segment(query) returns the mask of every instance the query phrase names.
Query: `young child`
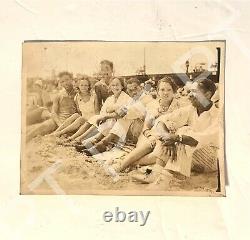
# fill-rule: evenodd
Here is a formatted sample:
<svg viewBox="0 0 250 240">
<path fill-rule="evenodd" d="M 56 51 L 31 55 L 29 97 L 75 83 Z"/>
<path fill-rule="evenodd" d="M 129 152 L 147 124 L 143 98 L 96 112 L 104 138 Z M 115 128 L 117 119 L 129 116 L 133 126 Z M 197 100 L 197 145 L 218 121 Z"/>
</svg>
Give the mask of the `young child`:
<svg viewBox="0 0 250 240">
<path fill-rule="evenodd" d="M 97 106 L 98 104 L 97 98 L 95 93 L 91 90 L 91 83 L 89 79 L 88 78 L 84 78 L 79 80 L 77 86 L 78 84 L 79 93 L 77 93 L 74 99 L 77 108 L 77 112 L 67 119 L 66 118 L 65 122 L 52 134 L 59 137 L 61 135 L 75 131 L 80 128 L 83 124 L 93 116 L 98 113 L 99 106 Z"/>
<path fill-rule="evenodd" d="M 71 138 L 79 142 L 90 137 L 95 136 L 99 140 L 105 136 L 113 126 L 115 124 L 116 120 L 119 116 L 118 111 L 131 100 L 130 96 L 123 91 L 124 88 L 122 80 L 114 77 L 110 84 L 110 88 L 113 94 L 112 96 L 108 97 L 103 105 L 99 115 L 92 116 Z"/>
<path fill-rule="evenodd" d="M 123 106 L 124 116 L 121 116 L 115 123 L 112 128 L 106 136 L 100 141 L 95 143 L 93 147 L 93 142 L 90 140 L 83 141 L 83 145 L 87 148 L 89 148 L 89 152 L 93 152 L 92 155 L 103 152 L 118 142 L 123 145 L 128 141 L 131 141 L 132 143 L 136 143 L 140 134 L 142 130 L 146 114 L 146 109 L 148 104 L 149 104 L 154 100 L 151 96 L 144 93 L 140 85 L 140 81 L 136 78 L 130 78 L 127 82 L 127 92 L 131 98 L 130 102 Z"/>
</svg>

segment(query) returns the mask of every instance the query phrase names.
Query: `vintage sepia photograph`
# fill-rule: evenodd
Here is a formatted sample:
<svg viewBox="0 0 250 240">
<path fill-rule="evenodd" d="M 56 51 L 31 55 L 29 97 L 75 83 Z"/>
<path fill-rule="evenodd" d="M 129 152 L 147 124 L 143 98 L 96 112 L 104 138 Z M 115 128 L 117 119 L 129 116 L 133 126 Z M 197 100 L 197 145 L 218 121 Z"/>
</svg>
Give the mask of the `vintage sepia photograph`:
<svg viewBox="0 0 250 240">
<path fill-rule="evenodd" d="M 225 196 L 225 184 L 224 123 L 225 41 L 147 42 L 69 41 L 24 41 L 22 48 L 22 136 L 20 194 L 88 194 L 111 195 L 169 195 L 192 196 Z"/>
</svg>

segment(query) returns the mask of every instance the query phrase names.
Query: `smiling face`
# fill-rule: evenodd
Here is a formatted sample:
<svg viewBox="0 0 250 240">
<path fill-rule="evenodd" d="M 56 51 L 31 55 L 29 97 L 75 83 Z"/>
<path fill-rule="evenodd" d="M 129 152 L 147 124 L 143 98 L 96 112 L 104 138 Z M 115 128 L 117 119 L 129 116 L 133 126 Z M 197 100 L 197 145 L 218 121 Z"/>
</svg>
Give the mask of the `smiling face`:
<svg viewBox="0 0 250 240">
<path fill-rule="evenodd" d="M 133 82 L 135 83 L 131 83 L 127 84 L 127 92 L 129 95 L 129 96 L 133 98 L 139 95 L 141 91 L 141 88 L 137 83 Z"/>
<path fill-rule="evenodd" d="M 115 78 L 115 80 L 114 78 L 110 84 L 110 88 L 112 92 L 114 95 L 115 96 L 119 96 L 123 88 L 123 87 L 119 79 Z"/>
<path fill-rule="evenodd" d="M 171 102 L 174 96 L 174 92 L 172 87 L 169 83 L 165 82 L 161 82 L 158 87 L 158 95 L 159 97 L 162 101 Z"/>
<path fill-rule="evenodd" d="M 111 62 L 107 61 L 102 61 L 100 65 L 101 65 L 101 69 L 100 74 L 101 78 L 107 83 L 109 82 L 110 78 L 111 78 L 113 73 L 113 69 L 111 65 Z"/>
<path fill-rule="evenodd" d="M 188 97 L 192 105 L 196 108 L 206 108 L 210 103 L 210 101 L 212 94 L 210 91 L 206 91 L 199 82 L 194 82 L 189 88 L 188 93 L 189 91 Z"/>
<path fill-rule="evenodd" d="M 112 69 L 110 65 L 111 64 L 109 64 L 105 62 L 101 63 L 101 72 L 106 73 L 110 73 L 108 74 L 112 75 Z"/>
<path fill-rule="evenodd" d="M 70 76 L 66 74 L 64 75 L 62 75 L 59 80 L 60 85 L 64 88 L 65 88 L 66 91 L 71 91 L 73 87 L 72 82 L 72 80 Z"/>
<path fill-rule="evenodd" d="M 90 86 L 88 80 L 80 80 L 78 86 L 81 93 L 85 93 L 89 92 Z"/>
</svg>

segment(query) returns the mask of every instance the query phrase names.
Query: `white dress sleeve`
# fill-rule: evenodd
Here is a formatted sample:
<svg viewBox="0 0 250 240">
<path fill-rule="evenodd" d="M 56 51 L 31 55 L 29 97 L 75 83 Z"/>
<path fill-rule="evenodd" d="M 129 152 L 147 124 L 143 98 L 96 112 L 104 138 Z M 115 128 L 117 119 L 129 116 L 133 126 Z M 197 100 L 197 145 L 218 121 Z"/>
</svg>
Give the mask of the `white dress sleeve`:
<svg viewBox="0 0 250 240">
<path fill-rule="evenodd" d="M 162 122 L 169 128 L 179 129 L 181 127 L 188 125 L 190 114 L 193 110 L 190 106 L 186 106 L 188 107 L 183 107 L 174 111 L 170 113 L 167 113 L 161 116 L 157 119 L 155 123 L 155 127 L 157 127 L 158 123 L 161 122 Z"/>
<path fill-rule="evenodd" d="M 104 103 L 101 109 L 100 114 L 101 115 L 105 115 L 107 112 L 107 108 L 112 105 L 114 104 L 114 99 L 113 95 L 109 97 L 108 97 Z"/>
</svg>

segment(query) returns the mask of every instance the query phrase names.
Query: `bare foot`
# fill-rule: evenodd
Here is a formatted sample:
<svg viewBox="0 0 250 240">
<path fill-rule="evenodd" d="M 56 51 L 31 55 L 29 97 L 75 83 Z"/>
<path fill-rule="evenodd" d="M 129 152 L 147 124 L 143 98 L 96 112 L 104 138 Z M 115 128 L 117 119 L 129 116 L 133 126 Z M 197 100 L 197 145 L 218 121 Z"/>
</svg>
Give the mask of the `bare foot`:
<svg viewBox="0 0 250 240">
<path fill-rule="evenodd" d="M 75 141 L 80 142 L 82 141 L 82 139 L 78 137 L 74 139 Z M 72 140 L 73 140 L 73 139 L 72 138 Z"/>
<path fill-rule="evenodd" d="M 110 160 L 106 160 L 105 163 L 107 165 L 111 165 L 115 162 L 114 161 L 113 159 L 108 159 Z"/>
<path fill-rule="evenodd" d="M 123 170 L 121 164 L 121 162 L 117 162 L 115 163 L 110 167 L 113 168 L 116 173 L 118 173 L 122 171 Z"/>
</svg>

